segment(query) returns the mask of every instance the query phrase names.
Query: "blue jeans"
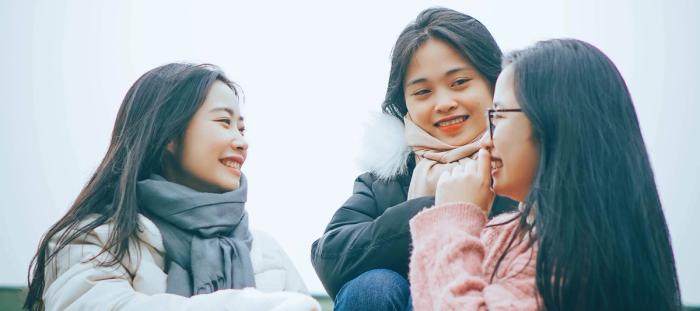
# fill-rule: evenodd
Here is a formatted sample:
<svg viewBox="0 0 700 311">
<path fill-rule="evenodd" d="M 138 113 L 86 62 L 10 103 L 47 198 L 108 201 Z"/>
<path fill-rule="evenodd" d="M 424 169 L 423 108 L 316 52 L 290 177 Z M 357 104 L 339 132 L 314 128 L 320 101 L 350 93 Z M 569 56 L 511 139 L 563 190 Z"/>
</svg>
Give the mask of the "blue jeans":
<svg viewBox="0 0 700 311">
<path fill-rule="evenodd" d="M 375 269 L 366 272 L 345 284 L 340 290 L 336 297 L 334 311 L 345 311 L 349 310 L 356 311 L 370 310 L 375 311 L 393 310 L 398 311 L 412 311 L 410 288 L 408 281 L 403 277 L 394 271 L 386 269 Z"/>
</svg>

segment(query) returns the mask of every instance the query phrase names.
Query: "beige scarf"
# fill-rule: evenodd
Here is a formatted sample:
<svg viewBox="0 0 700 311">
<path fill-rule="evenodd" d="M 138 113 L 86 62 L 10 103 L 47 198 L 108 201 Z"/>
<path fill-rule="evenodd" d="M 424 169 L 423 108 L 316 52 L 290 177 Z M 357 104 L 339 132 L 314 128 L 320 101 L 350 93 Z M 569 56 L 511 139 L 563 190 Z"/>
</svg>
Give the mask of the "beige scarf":
<svg viewBox="0 0 700 311">
<path fill-rule="evenodd" d="M 466 161 L 471 161 L 471 158 L 476 155 L 479 149 L 479 141 L 484 134 L 479 135 L 472 141 L 462 146 L 455 146 L 444 143 L 423 130 L 412 121 L 408 115 L 404 119 L 404 133 L 407 144 L 411 147 L 415 154 L 416 158 L 416 165 L 413 171 L 407 199 L 411 199 L 424 196 L 434 196 L 438 180 L 441 174 Z"/>
</svg>

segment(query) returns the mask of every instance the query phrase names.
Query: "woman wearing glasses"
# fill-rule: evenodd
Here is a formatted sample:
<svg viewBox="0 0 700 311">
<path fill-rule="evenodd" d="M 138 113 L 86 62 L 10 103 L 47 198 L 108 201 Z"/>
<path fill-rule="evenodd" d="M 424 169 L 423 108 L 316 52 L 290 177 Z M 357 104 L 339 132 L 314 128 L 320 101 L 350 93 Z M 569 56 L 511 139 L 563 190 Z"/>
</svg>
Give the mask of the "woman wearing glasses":
<svg viewBox="0 0 700 311">
<path fill-rule="evenodd" d="M 464 310 L 534 310 L 540 308 L 548 310 L 679 310 L 680 299 L 673 254 L 653 175 L 630 95 L 623 79 L 612 62 L 597 48 L 578 40 L 550 40 L 506 56 L 504 69 L 496 84 L 493 110 L 489 110 L 490 135 L 483 140 L 478 160 L 444 173 L 437 185 L 436 207 L 420 213 L 410 223 L 414 249 L 411 257 L 410 276 L 414 307 L 419 310 L 449 309 Z M 499 216 L 488 222 L 486 217 L 494 192 L 520 201 L 520 212 Z"/>
<path fill-rule="evenodd" d="M 500 71 L 501 51 L 488 30 L 477 20 L 467 15 L 445 8 L 433 8 L 420 13 L 413 24 L 408 25 L 400 35 L 393 50 L 390 76 L 379 127 L 368 131 L 371 136 L 365 150 L 373 156 L 367 159 L 367 172 L 356 179 L 353 194 L 334 215 L 324 235 L 312 245 L 312 262 L 320 279 L 335 302 L 335 310 L 405 310 L 410 308 L 410 295 L 407 277 L 410 243 L 408 221 L 421 210 L 434 204 L 436 184 L 441 173 L 470 160 L 478 149 L 478 142 L 487 129 L 485 110 L 492 104 L 493 86 Z M 496 211 L 515 207 L 515 202 L 505 200 L 494 205 Z"/>
</svg>

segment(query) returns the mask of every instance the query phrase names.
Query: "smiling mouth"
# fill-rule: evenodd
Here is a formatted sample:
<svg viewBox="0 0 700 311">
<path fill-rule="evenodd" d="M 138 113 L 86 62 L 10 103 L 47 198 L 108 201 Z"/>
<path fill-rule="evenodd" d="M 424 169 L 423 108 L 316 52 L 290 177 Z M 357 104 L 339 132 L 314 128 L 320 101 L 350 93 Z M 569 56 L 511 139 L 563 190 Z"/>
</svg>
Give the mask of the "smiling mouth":
<svg viewBox="0 0 700 311">
<path fill-rule="evenodd" d="M 441 121 L 434 123 L 434 126 L 439 127 L 448 127 L 456 125 L 464 122 L 469 118 L 468 114 L 467 116 L 460 116 L 446 120 Z"/>
<path fill-rule="evenodd" d="M 221 163 L 226 166 L 232 168 L 239 170 L 240 170 L 241 167 L 241 163 L 233 160 L 223 159 L 225 160 L 220 160 Z"/>
<path fill-rule="evenodd" d="M 501 159 L 499 158 L 492 158 L 491 162 L 491 166 L 492 170 L 496 170 L 499 169 L 503 167 L 503 163 Z"/>
</svg>

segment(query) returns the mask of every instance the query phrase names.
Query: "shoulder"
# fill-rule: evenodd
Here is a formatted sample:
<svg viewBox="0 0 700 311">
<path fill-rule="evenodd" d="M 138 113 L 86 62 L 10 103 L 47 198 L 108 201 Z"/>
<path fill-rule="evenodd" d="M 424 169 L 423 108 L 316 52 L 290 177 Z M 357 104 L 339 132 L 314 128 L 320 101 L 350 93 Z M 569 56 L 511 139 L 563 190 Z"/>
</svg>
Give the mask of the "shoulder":
<svg viewBox="0 0 700 311">
<path fill-rule="evenodd" d="M 160 252 L 164 252 L 164 248 L 160 232 L 154 223 L 144 216 L 140 214 L 138 216 L 138 228 L 136 233 L 137 243 L 144 243 Z M 85 231 L 83 234 L 79 234 L 69 244 L 83 245 L 87 244 L 102 247 L 106 245 L 110 235 L 114 228 L 114 223 L 107 221 L 90 230 Z M 62 237 L 70 234 L 77 233 L 87 227 L 100 217 L 97 215 L 89 215 L 74 227 L 69 229 L 65 229 L 52 236 L 50 240 L 50 248 L 54 248 L 58 244 Z"/>
<path fill-rule="evenodd" d="M 139 228 L 136 234 L 136 239 L 129 242 L 129 252 L 122 258 L 114 258 L 112 251 L 105 251 L 110 235 L 114 229 L 114 224 L 108 221 L 90 229 L 99 219 L 99 215 L 89 215 L 73 227 L 63 230 L 52 236 L 49 242 L 50 252 L 56 252 L 46 267 L 46 289 L 60 278 L 62 283 L 77 285 L 72 279 L 80 280 L 87 278 L 102 276 L 106 278 L 127 278 L 127 275 L 133 276 L 139 271 L 158 271 L 162 268 L 164 250 L 160 233 L 151 221 L 140 215 L 138 219 Z M 103 268 L 101 264 L 109 262 L 116 259 L 118 263 L 115 267 Z M 68 237 L 74 238 L 65 244 L 61 241 Z M 63 246 L 58 249 L 59 244 Z"/>
<path fill-rule="evenodd" d="M 513 211 L 509 212 L 505 212 L 497 215 L 491 219 L 489 220 L 488 225 L 490 226 L 509 225 L 513 226 L 518 224 L 520 213 L 516 211 Z"/>
<path fill-rule="evenodd" d="M 513 230 L 518 227 L 520 220 L 520 212 L 506 212 L 496 216 L 489 220 L 486 226 L 485 231 L 490 231 L 499 233 L 504 232 L 508 232 Z"/>
<path fill-rule="evenodd" d="M 482 239 L 487 245 L 498 244 L 497 241 L 503 241 L 505 237 L 511 237 L 515 233 L 519 226 L 520 222 L 521 213 L 517 212 L 507 212 L 496 216 L 490 220 L 488 222 L 482 233 Z"/>
</svg>

